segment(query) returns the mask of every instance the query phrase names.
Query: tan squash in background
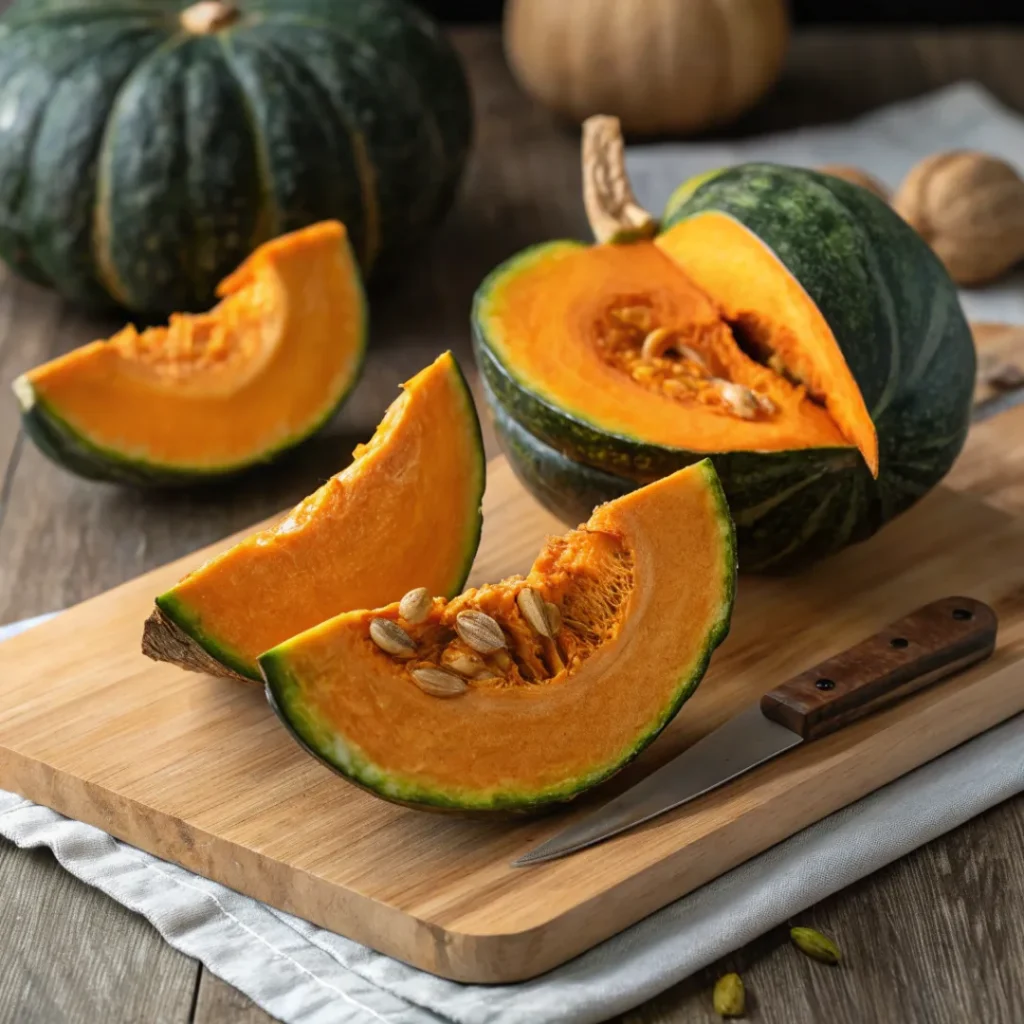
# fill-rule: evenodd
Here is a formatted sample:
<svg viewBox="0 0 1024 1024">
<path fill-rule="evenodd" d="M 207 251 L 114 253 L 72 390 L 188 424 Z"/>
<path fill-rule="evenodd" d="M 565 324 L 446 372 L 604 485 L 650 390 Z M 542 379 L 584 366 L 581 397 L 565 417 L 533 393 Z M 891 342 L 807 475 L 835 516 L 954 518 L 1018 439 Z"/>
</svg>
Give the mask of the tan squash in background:
<svg viewBox="0 0 1024 1024">
<path fill-rule="evenodd" d="M 779 77 L 789 37 L 789 20 L 786 0 L 507 0 L 505 20 L 505 49 L 511 67 L 522 88 L 540 103 L 564 117 L 579 121 L 599 112 L 619 116 L 624 130 L 632 134 L 685 134 L 731 120 L 755 104 Z"/>
</svg>

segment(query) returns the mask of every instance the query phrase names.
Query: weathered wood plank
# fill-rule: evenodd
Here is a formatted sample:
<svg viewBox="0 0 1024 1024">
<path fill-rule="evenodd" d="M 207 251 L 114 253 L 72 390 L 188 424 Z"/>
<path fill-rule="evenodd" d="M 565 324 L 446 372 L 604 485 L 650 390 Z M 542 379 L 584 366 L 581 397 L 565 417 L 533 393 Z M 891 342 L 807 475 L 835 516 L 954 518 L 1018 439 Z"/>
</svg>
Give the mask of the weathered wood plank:
<svg viewBox="0 0 1024 1024">
<path fill-rule="evenodd" d="M 189 1019 L 199 966 L 167 945 L 149 923 L 62 870 L 47 850 L 22 851 L 5 842 L 0 843 L 0 1024 L 83 1024 L 88 1021 L 109 1024 L 185 1024 Z"/>
<path fill-rule="evenodd" d="M 1013 799 L 797 916 L 791 923 L 813 927 L 837 940 L 845 959 L 839 967 L 827 967 L 810 960 L 791 945 L 786 927 L 778 928 L 621 1019 L 624 1024 L 711 1024 L 720 1020 L 710 1007 L 714 979 L 729 971 L 738 971 L 746 983 L 751 1011 L 745 1019 L 766 1024 L 960 1024 L 970 1021 L 1014 1022 L 1024 1020 L 1024 932 L 1019 909 L 1024 902 L 1024 869 L 1018 852 L 1024 836 L 1024 799 Z"/>
<path fill-rule="evenodd" d="M 202 972 L 192 1024 L 268 1024 L 275 1020 L 244 995 L 208 971 L 203 968 Z"/>
</svg>

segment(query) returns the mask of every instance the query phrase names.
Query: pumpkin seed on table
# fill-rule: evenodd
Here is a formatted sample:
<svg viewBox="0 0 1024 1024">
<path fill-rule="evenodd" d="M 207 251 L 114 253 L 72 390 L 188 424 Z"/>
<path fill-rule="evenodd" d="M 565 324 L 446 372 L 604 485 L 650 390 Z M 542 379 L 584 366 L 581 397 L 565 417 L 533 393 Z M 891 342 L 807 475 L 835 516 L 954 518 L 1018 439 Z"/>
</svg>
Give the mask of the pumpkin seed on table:
<svg viewBox="0 0 1024 1024">
<path fill-rule="evenodd" d="M 713 995 L 713 1006 L 716 1013 L 725 1018 L 742 1017 L 745 1011 L 745 986 L 740 976 L 736 973 L 729 973 L 719 978 L 714 986 Z"/>
<path fill-rule="evenodd" d="M 841 958 L 840 949 L 832 939 L 813 929 L 806 927 L 792 927 L 790 931 L 791 940 L 804 954 L 820 962 L 831 965 L 839 964 Z"/>
<path fill-rule="evenodd" d="M 506 648 L 506 642 L 504 633 L 497 621 L 483 612 L 471 610 L 458 613 L 456 617 L 455 629 L 461 639 L 470 647 L 480 653 L 487 654 Z"/>
<path fill-rule="evenodd" d="M 412 638 L 396 623 L 388 619 L 378 617 L 371 620 L 369 628 L 369 634 L 372 641 L 384 652 L 400 658 L 408 658 L 414 656 L 416 652 L 416 645 Z"/>
<path fill-rule="evenodd" d="M 428 616 L 433 604 L 431 596 L 427 589 L 421 587 L 409 591 L 402 598 L 399 604 L 399 613 L 400 617 L 411 624 L 418 624 L 423 622 Z"/>
<path fill-rule="evenodd" d="M 552 629 L 546 601 L 539 592 L 528 587 L 521 590 L 516 597 L 517 604 L 524 617 L 533 629 L 542 636 L 552 640 L 556 631 Z"/>
<path fill-rule="evenodd" d="M 467 690 L 467 683 L 459 676 L 441 669 L 424 667 L 411 670 L 410 674 L 417 685 L 424 692 L 431 696 L 446 697 L 459 695 Z"/>
</svg>

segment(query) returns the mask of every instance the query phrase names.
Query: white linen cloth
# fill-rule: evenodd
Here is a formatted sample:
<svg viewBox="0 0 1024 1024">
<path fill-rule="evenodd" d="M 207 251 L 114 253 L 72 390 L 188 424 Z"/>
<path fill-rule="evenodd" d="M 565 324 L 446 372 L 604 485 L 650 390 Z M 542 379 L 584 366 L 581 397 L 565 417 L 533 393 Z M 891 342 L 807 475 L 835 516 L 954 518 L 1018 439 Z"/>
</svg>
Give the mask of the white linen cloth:
<svg viewBox="0 0 1024 1024">
<path fill-rule="evenodd" d="M 74 822 L 18 796 L 0 791 L 0 835 L 22 847 L 49 846 L 66 870 L 147 918 L 173 947 L 199 960 L 278 1019 L 293 1024 L 521 1024 L 591 1024 L 632 1008 L 811 905 L 1024 789 L 1024 714 L 976 738 L 785 841 L 569 963 L 537 979 L 511 986 L 462 985 L 436 978 L 132 848 L 89 825 Z M 848 126 L 804 130 L 740 143 L 670 145 L 633 150 L 628 157 L 640 200 L 658 210 L 675 184 L 690 174 L 748 158 L 809 165 L 838 161 L 862 166 L 894 186 L 916 159 L 936 150 L 967 146 L 998 153 L 1024 167 L 1024 124 L 980 89 L 966 84 L 875 113 Z M 964 297 L 972 318 L 1024 322 L 1024 290 L 1018 281 Z M 1 639 L 40 620 L 0 628 Z"/>
</svg>

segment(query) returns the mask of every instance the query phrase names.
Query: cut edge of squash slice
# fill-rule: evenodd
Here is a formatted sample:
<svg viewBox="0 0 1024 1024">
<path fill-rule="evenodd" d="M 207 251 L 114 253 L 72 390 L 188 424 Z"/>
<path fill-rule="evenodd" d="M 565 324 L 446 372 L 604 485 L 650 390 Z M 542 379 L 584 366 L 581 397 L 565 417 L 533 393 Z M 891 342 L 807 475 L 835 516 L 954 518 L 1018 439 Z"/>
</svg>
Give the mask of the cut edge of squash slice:
<svg viewBox="0 0 1024 1024">
<path fill-rule="evenodd" d="M 272 704 L 301 746 L 346 778 L 388 800 L 425 809 L 465 812 L 522 812 L 571 799 L 617 772 L 661 732 L 701 681 L 713 651 L 727 635 L 735 590 L 735 537 L 724 494 L 709 459 L 597 508 L 586 525 L 548 542 L 528 575 L 470 590 L 451 601 L 435 600 L 427 619 L 414 625 L 401 618 L 398 604 L 340 615 L 282 644 L 258 658 Z M 475 655 L 457 631 L 461 613 L 483 611 L 502 627 L 506 648 Z M 418 648 L 413 658 L 401 660 L 381 651 L 368 636 L 371 621 L 384 617 L 405 629 Z M 551 639 L 540 635 L 523 611 L 521 597 L 525 589 L 556 605 L 562 624 Z M 432 667 L 463 673 L 464 689 L 450 697 L 433 696 L 418 686 L 413 673 Z"/>
<path fill-rule="evenodd" d="M 655 244 L 678 265 L 690 281 L 711 298 L 723 320 L 731 326 L 738 340 L 742 333 L 753 358 L 770 363 L 827 411 L 848 443 L 859 450 L 874 477 L 878 476 L 879 456 L 877 432 L 865 402 L 830 325 L 808 293 L 769 246 L 735 218 L 718 211 L 706 211 L 678 222 L 656 238 Z"/>
<path fill-rule="evenodd" d="M 230 474 L 274 458 L 319 430 L 345 400 L 360 375 L 366 345 L 368 312 L 360 277 L 343 224 L 327 221 L 278 238 L 259 247 L 217 290 L 222 302 L 205 314 L 174 314 L 167 325 L 139 332 L 130 324 L 107 340 L 93 342 L 25 373 L 13 383 L 27 430 L 45 453 L 71 470 L 90 477 L 140 483 L 183 483 Z"/>
<path fill-rule="evenodd" d="M 169 661 L 193 672 L 260 680 L 256 655 L 339 612 L 396 599 L 418 585 L 444 596 L 456 595 L 465 583 L 478 546 L 482 524 L 481 505 L 485 476 L 483 445 L 472 395 L 454 355 L 447 351 L 403 385 L 402 394 L 391 404 L 371 440 L 355 449 L 353 461 L 273 525 L 242 540 L 196 569 L 159 597 L 144 630 L 143 653 L 156 660 Z"/>
</svg>

